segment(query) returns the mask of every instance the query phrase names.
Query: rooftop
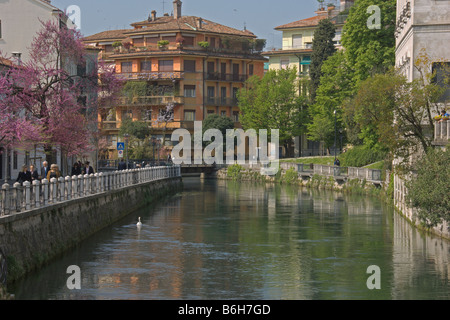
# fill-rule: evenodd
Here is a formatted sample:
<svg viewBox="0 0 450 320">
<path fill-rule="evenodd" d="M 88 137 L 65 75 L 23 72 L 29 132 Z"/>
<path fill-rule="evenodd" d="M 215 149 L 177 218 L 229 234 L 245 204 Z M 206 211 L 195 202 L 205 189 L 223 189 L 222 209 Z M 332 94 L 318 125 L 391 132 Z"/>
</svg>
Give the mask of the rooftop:
<svg viewBox="0 0 450 320">
<path fill-rule="evenodd" d="M 312 17 L 296 21 L 273 28 L 276 30 L 280 30 L 297 28 L 314 27 L 318 26 L 320 21 L 326 19 L 330 19 L 332 23 L 337 24 L 344 24 L 347 17 L 347 15 L 339 14 L 339 11 L 333 10 L 328 11 L 316 11 L 317 15 Z"/>
<path fill-rule="evenodd" d="M 128 34 L 133 34 L 145 32 L 168 31 L 193 31 L 241 36 L 257 38 L 252 32 L 245 30 L 240 30 L 217 23 L 200 17 L 192 16 L 183 16 L 176 18 L 173 16 L 164 16 L 162 17 L 156 17 L 155 20 L 149 19 L 145 21 L 137 22 L 130 25 L 136 28 L 126 33 Z"/>
<path fill-rule="evenodd" d="M 247 30 L 239 30 L 195 16 L 183 16 L 177 19 L 172 16 L 157 17 L 155 21 L 145 21 L 133 23 L 134 29 L 124 29 L 104 31 L 84 38 L 84 41 L 107 41 L 122 40 L 134 35 L 139 34 L 159 32 L 192 32 L 209 33 L 256 38 L 256 36 L 251 32 Z"/>
<path fill-rule="evenodd" d="M 111 41 L 115 40 L 119 40 L 127 38 L 127 37 L 124 33 L 128 31 L 132 31 L 134 29 L 123 29 L 119 30 L 111 30 L 98 33 L 84 38 L 83 40 L 88 42 L 91 41 L 104 41 L 111 40 Z"/>
</svg>

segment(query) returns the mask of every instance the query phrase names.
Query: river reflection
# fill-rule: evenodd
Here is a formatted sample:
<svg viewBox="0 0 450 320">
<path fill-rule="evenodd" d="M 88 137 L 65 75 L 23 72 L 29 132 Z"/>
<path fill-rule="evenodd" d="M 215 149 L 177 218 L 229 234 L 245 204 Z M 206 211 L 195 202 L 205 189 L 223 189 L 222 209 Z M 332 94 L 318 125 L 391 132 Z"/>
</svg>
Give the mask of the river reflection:
<svg viewBox="0 0 450 320">
<path fill-rule="evenodd" d="M 449 299 L 449 242 L 421 234 L 377 199 L 285 186 L 190 179 L 185 179 L 185 191 L 159 204 L 137 212 L 84 242 L 77 248 L 11 288 L 17 299 L 232 299 L 284 299 L 289 300 L 314 299 Z M 80 265 L 82 276 L 82 290 L 68 291 L 66 268 L 71 265 Z M 375 264 L 381 268 L 381 290 L 369 290 L 366 283 L 369 276 L 366 268 Z M 135 228 L 138 217 L 143 217 L 143 229 Z"/>
</svg>

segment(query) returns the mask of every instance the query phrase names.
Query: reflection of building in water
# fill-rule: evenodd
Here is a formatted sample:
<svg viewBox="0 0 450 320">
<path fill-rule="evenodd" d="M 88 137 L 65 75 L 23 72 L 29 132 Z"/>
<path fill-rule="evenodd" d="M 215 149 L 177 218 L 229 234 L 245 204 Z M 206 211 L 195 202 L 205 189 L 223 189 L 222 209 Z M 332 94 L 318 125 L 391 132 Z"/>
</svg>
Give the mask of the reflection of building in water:
<svg viewBox="0 0 450 320">
<path fill-rule="evenodd" d="M 450 241 L 434 236 L 425 236 L 419 233 L 419 231 L 411 226 L 404 218 L 397 214 L 394 214 L 393 261 L 393 270 L 392 299 L 408 299 L 412 296 L 417 296 L 424 287 L 429 286 L 431 293 L 436 287 L 436 278 L 434 274 L 425 274 L 424 270 L 429 269 L 429 265 L 433 266 L 434 273 L 437 274 L 444 284 L 449 284 L 450 280 Z M 436 299 L 450 299 L 450 290 L 444 292 L 435 292 Z"/>
</svg>

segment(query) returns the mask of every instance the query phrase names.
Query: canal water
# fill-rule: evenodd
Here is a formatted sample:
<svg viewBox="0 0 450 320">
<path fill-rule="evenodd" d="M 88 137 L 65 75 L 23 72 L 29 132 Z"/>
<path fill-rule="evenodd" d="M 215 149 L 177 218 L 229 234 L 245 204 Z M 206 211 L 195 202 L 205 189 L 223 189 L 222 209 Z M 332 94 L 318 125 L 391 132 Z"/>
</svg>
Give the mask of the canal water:
<svg viewBox="0 0 450 320">
<path fill-rule="evenodd" d="M 88 299 L 223 300 L 234 299 L 253 300 L 418 299 L 433 300 L 450 298 L 449 241 L 421 234 L 379 200 L 374 198 L 285 186 L 192 179 L 184 179 L 185 191 L 158 204 L 135 213 L 85 241 L 76 248 L 8 289 L 18 299 Z M 73 265 L 79 266 L 81 273 L 81 290 L 70 291 L 67 287 L 67 268 Z M 367 273 L 369 266 L 379 266 L 381 290 L 368 290 L 367 282 L 372 273 Z M 144 224 L 141 230 L 135 226 L 140 216 Z"/>
</svg>

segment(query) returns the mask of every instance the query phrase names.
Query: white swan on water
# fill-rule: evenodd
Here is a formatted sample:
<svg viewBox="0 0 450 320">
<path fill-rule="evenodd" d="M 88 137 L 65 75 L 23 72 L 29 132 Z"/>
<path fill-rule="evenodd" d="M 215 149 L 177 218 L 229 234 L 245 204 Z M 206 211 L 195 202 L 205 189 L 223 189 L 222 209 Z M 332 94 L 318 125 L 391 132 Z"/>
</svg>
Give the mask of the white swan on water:
<svg viewBox="0 0 450 320">
<path fill-rule="evenodd" d="M 139 222 L 137 223 L 137 227 L 142 227 L 141 219 L 139 216 Z"/>
</svg>

